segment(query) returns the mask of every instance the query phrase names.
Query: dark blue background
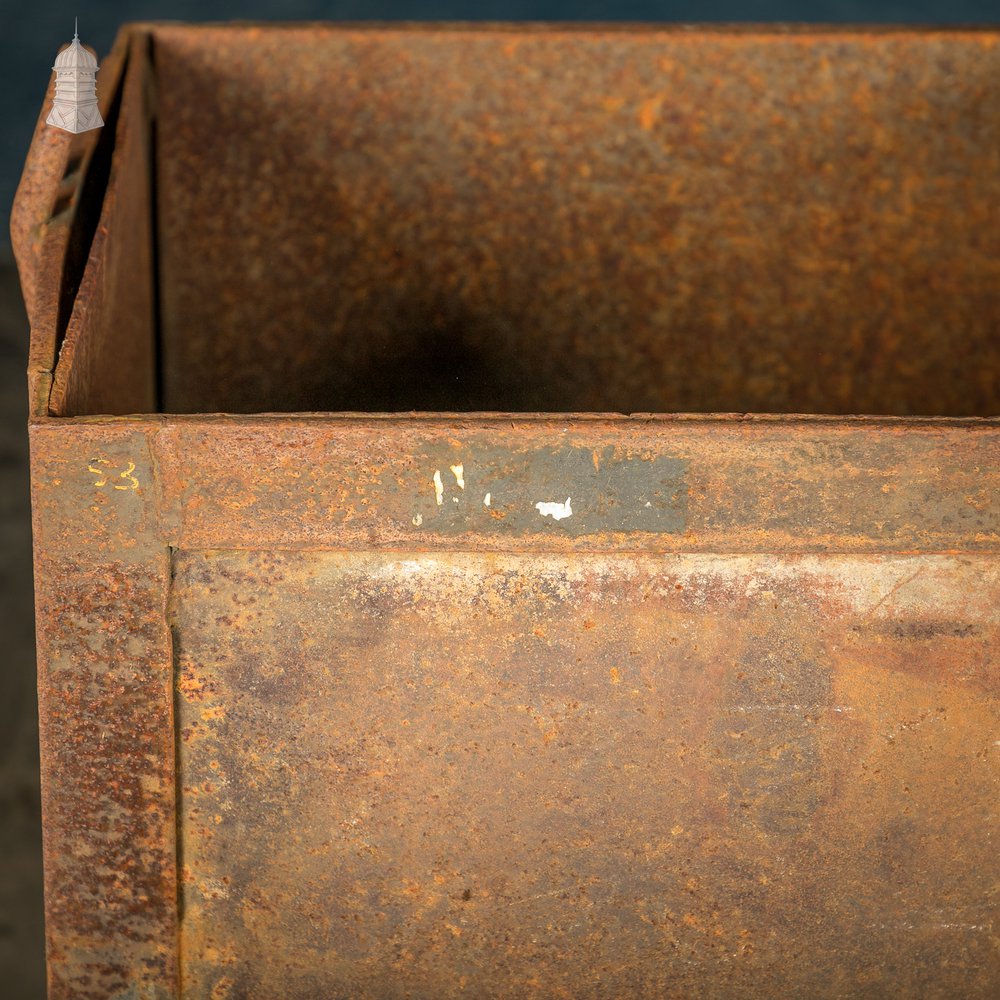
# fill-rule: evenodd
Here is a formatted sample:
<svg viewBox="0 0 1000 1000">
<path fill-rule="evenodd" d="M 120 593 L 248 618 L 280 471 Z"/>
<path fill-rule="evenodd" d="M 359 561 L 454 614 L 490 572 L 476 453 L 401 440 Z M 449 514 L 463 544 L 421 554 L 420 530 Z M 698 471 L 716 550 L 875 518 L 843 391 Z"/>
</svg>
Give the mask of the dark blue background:
<svg viewBox="0 0 1000 1000">
<path fill-rule="evenodd" d="M 160 19 L 200 21 L 237 19 L 284 20 L 591 20 L 620 20 L 653 22 L 760 21 L 944 23 L 992 23 L 1000 20 L 1000 0 L 767 0 L 755 3 L 738 0 L 705 0 L 701 2 L 655 2 L 651 0 L 393 0 L 250 0 L 242 4 L 224 0 L 106 0 L 43 2 L 0 0 L 0 37 L 4 49 L 0 65 L 0 106 L 6 109 L 0 120 L 0 206 L 10 205 L 55 54 L 72 35 L 73 17 L 79 14 L 81 39 L 102 55 L 108 51 L 118 26 L 125 21 Z M 10 247 L 6 225 L 0 243 L 0 256 Z"/>
<path fill-rule="evenodd" d="M 711 0 L 702 3 L 594 0 L 391 0 L 320 2 L 313 0 L 255 0 L 239 5 L 223 0 L 0 0 L 0 214 L 6 218 L 56 53 L 71 38 L 74 14 L 80 17 L 81 38 L 104 57 L 120 24 L 132 20 L 365 20 L 622 20 L 656 22 L 742 21 L 877 22 L 943 24 L 1000 23 L 1000 0 L 767 0 L 759 3 Z M 44 994 L 40 829 L 30 544 L 25 423 L 27 326 L 9 256 L 9 238 L 6 224 L 0 237 L 0 636 L 4 637 L 0 658 L 0 999 L 37 1000 Z"/>
</svg>

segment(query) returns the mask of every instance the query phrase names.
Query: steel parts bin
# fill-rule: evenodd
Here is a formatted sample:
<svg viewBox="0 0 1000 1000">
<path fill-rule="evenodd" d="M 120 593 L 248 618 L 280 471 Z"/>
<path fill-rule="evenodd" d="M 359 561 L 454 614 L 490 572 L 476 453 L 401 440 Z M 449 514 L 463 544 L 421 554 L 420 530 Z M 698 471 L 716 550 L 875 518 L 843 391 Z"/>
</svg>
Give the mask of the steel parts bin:
<svg viewBox="0 0 1000 1000">
<path fill-rule="evenodd" d="M 97 77 L 104 129 L 71 137 L 39 121 L 15 207 L 12 230 L 31 322 L 30 395 L 49 979 L 52 998 L 996 997 L 1000 978 L 1000 504 L 1000 99 L 1000 32 L 989 30 L 143 24 L 125 27 Z"/>
</svg>

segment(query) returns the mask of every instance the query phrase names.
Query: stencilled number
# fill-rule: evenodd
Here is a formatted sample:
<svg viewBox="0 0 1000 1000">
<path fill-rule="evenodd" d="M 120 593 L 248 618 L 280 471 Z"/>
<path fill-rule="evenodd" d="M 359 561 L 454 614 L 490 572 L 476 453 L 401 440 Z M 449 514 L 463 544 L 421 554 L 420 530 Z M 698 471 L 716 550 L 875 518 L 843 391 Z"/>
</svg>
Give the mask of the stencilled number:
<svg viewBox="0 0 1000 1000">
<path fill-rule="evenodd" d="M 121 491 L 136 490 L 139 486 L 139 481 L 133 474 L 136 468 L 135 463 L 130 461 L 126 470 L 116 472 L 108 460 L 99 458 L 92 458 L 88 467 L 88 471 L 96 476 L 93 485 L 98 488 L 102 488 L 110 484 L 113 489 Z M 116 481 L 125 479 L 124 483 Z"/>
</svg>

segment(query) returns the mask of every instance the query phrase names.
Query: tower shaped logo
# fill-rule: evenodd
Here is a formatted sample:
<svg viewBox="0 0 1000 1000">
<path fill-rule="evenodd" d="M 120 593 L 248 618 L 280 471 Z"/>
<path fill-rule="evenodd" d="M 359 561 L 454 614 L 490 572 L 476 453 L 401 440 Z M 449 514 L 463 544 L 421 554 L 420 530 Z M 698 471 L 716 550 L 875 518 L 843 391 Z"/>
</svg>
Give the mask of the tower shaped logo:
<svg viewBox="0 0 1000 1000">
<path fill-rule="evenodd" d="M 98 70 L 98 63 L 94 55 L 80 44 L 75 25 L 73 41 L 57 55 L 53 68 L 56 73 L 55 94 L 52 109 L 46 120 L 47 124 L 57 127 L 72 133 L 80 133 L 101 127 L 104 123 L 98 108 L 96 92 L 96 74 Z"/>
</svg>

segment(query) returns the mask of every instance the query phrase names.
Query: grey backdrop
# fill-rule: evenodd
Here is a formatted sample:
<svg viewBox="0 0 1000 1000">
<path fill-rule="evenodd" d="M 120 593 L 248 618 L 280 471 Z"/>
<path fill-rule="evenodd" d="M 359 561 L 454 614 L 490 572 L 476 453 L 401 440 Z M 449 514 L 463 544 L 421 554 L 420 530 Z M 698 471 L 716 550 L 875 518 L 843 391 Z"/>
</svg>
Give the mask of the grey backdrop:
<svg viewBox="0 0 1000 1000">
<path fill-rule="evenodd" d="M 946 23 L 987 23 L 1000 21 L 1000 0 L 767 0 L 757 3 L 722 0 L 658 3 L 647 0 L 477 0 L 342 0 L 324 3 L 317 0 L 251 0 L 241 5 L 218 0 L 184 0 L 172 3 L 153 0 L 0 0 L 0 204 L 6 217 L 56 52 L 71 37 L 74 14 L 80 16 L 81 39 L 106 54 L 119 24 L 127 20 L 324 19 L 440 19 L 702 21 L 768 21 Z M 39 801 L 37 770 L 37 724 L 35 707 L 30 534 L 28 517 L 25 366 L 28 331 L 9 257 L 9 238 L 6 224 L 0 239 L 0 635 L 4 644 L 0 658 L 0 999 L 33 1000 L 44 996 Z"/>
</svg>

